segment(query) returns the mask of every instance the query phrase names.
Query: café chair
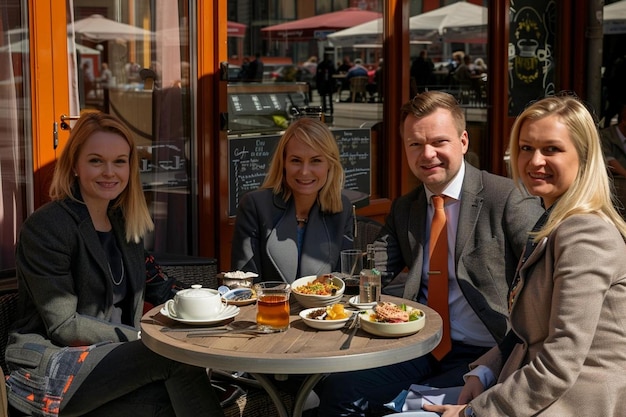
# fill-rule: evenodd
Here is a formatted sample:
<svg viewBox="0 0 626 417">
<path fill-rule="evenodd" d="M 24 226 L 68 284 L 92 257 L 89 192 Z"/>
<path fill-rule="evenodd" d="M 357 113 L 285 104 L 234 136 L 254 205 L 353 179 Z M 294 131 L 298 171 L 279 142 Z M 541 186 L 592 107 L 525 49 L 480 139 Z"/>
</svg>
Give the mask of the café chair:
<svg viewBox="0 0 626 417">
<path fill-rule="evenodd" d="M 366 96 L 366 87 L 369 80 L 367 76 L 358 76 L 350 78 L 350 86 L 351 100 L 353 104 L 358 96 L 364 101 Z"/>
<path fill-rule="evenodd" d="M 0 295 L 0 377 L 4 380 L 8 372 L 5 361 L 4 353 L 8 342 L 8 332 L 11 325 L 17 318 L 17 290 L 7 290 Z M 9 416 L 9 411 L 6 386 L 4 383 L 0 383 L 0 417 L 5 417 Z M 10 276 L 15 274 L 15 270 L 0 271 L 0 277 L 5 278 L 14 278 Z M 16 411 L 11 410 L 11 417 L 20 415 Z"/>
<path fill-rule="evenodd" d="M 217 259 L 176 254 L 152 252 L 155 260 L 161 267 L 168 277 L 175 279 L 188 287 L 194 284 L 199 284 L 203 287 L 217 289 L 218 285 L 217 274 Z"/>
<path fill-rule="evenodd" d="M 383 225 L 376 220 L 363 216 L 356 216 L 356 229 L 354 235 L 354 248 L 366 253 L 367 245 L 374 242 Z"/>
</svg>

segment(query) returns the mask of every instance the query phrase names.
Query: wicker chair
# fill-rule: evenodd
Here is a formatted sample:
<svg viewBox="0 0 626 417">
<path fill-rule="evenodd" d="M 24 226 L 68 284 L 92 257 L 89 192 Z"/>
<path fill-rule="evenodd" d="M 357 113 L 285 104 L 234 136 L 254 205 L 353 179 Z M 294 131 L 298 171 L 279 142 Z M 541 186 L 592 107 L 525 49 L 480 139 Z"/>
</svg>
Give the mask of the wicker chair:
<svg viewBox="0 0 626 417">
<path fill-rule="evenodd" d="M 218 286 L 217 277 L 217 260 L 213 258 L 197 257 L 165 253 L 153 253 L 154 258 L 168 276 L 174 278 L 188 287 L 193 284 L 201 284 L 203 287 L 216 289 Z"/>
<path fill-rule="evenodd" d="M 383 225 L 377 221 L 364 216 L 356 216 L 356 229 L 354 239 L 354 248 L 366 252 L 368 244 L 373 243 L 383 226 Z"/>
<path fill-rule="evenodd" d="M 17 291 L 10 291 L 0 296 L 0 356 L 1 376 L 3 380 L 8 371 L 6 365 L 4 355 L 8 340 L 8 332 L 11 325 L 17 318 Z M 5 384 L 0 384 L 0 417 L 8 417 L 8 408 L 7 393 Z M 10 414 L 15 416 L 15 413 Z"/>
</svg>

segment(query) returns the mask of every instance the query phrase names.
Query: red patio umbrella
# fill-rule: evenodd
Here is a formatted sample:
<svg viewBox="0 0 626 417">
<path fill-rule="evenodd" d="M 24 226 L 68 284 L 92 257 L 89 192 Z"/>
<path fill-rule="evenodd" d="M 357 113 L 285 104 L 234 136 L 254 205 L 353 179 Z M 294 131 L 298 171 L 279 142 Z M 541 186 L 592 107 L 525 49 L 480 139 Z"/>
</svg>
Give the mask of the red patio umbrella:
<svg viewBox="0 0 626 417">
<path fill-rule="evenodd" d="M 264 39 L 281 40 L 294 42 L 314 40 L 315 39 L 321 40 L 325 39 L 328 34 L 382 17 L 382 13 L 356 8 L 350 8 L 339 11 L 332 12 L 267 27 L 261 29 Z"/>
<path fill-rule="evenodd" d="M 227 24 L 227 33 L 229 37 L 245 37 L 245 36 L 247 25 L 240 23 L 232 21 L 228 21 Z"/>
</svg>

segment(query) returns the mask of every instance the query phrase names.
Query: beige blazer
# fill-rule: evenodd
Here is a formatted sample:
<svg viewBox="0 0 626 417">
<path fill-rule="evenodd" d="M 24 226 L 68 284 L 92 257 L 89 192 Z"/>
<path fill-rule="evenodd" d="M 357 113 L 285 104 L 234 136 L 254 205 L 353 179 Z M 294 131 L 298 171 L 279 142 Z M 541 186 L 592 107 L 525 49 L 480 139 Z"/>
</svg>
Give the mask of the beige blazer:
<svg viewBox="0 0 626 417">
<path fill-rule="evenodd" d="M 583 416 L 626 417 L 626 308 L 626 244 L 616 229 L 596 215 L 574 215 L 567 219 L 547 238 L 541 240 L 520 270 L 521 288 L 510 315 L 511 326 L 524 343 L 516 346 L 501 370 L 497 384 L 470 402 L 479 416 Z M 484 364 L 493 368 L 498 374 L 496 347 L 473 364 Z"/>
</svg>

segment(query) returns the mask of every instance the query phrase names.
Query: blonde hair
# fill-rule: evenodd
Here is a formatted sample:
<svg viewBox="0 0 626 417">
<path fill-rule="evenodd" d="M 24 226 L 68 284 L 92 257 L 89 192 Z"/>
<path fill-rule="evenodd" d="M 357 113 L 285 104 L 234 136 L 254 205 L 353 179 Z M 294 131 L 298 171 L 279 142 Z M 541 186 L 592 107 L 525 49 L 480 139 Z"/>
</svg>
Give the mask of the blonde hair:
<svg viewBox="0 0 626 417">
<path fill-rule="evenodd" d="M 262 187 L 272 189 L 275 195 L 282 195 L 284 201 L 288 201 L 292 194 L 292 190 L 287 185 L 285 177 L 285 156 L 287 143 L 293 138 L 297 138 L 324 156 L 329 161 L 329 168 L 327 180 L 318 195 L 318 202 L 322 211 L 332 213 L 337 213 L 343 211 L 342 196 L 341 192 L 344 181 L 344 173 L 336 140 L 328 127 L 320 121 L 312 118 L 302 118 L 293 122 L 286 130 L 282 136 L 273 155 L 270 166 Z"/>
<path fill-rule="evenodd" d="M 520 187 L 522 183 L 517 168 L 517 162 L 519 155 L 519 142 L 520 132 L 525 122 L 538 120 L 551 116 L 556 116 L 568 129 L 570 138 L 578 154 L 579 166 L 577 175 L 574 181 L 554 206 L 544 227 L 534 235 L 536 241 L 548 236 L 564 219 L 572 215 L 594 213 L 613 225 L 626 237 L 626 224 L 615 208 L 603 155 L 597 127 L 593 117 L 582 102 L 574 96 L 551 96 L 535 102 L 526 108 L 515 121 L 512 130 L 510 140 L 510 156 L 513 178 Z"/>
<path fill-rule="evenodd" d="M 416 95 L 413 99 L 403 105 L 400 111 L 400 131 L 402 136 L 405 119 L 410 115 L 420 119 L 430 115 L 439 109 L 444 109 L 450 111 L 453 120 L 458 134 L 462 135 L 466 127 L 465 113 L 459 105 L 455 97 L 450 94 L 438 91 L 428 91 Z"/>
<path fill-rule="evenodd" d="M 81 202 L 74 194 L 73 189 L 78 180 L 74 174 L 74 169 L 82 147 L 91 136 L 98 132 L 110 132 L 121 136 L 127 141 L 130 147 L 129 164 L 129 181 L 127 186 L 112 204 L 112 208 L 120 208 L 125 219 L 125 232 L 127 241 L 133 241 L 138 243 L 143 236 L 154 227 L 144 196 L 140 179 L 138 152 L 132 135 L 123 123 L 111 115 L 100 112 L 90 112 L 82 115 L 72 130 L 69 139 L 56 164 L 49 193 L 52 200 L 60 200 L 69 198 L 75 201 Z"/>
</svg>

